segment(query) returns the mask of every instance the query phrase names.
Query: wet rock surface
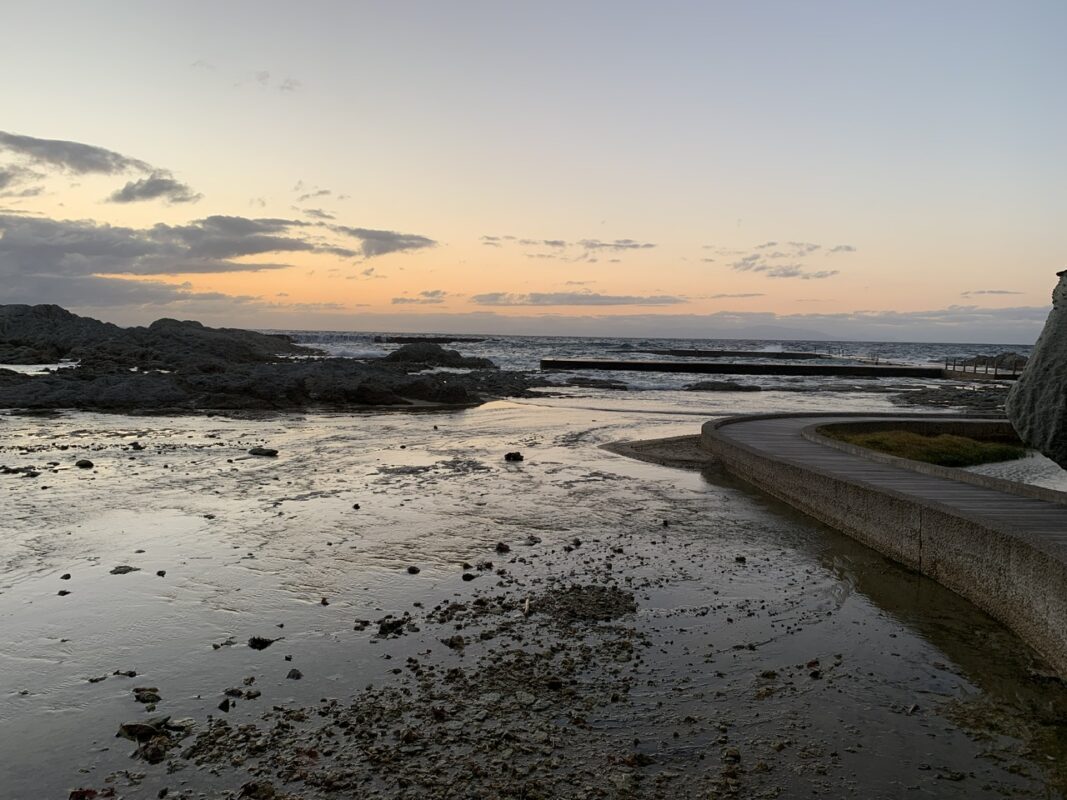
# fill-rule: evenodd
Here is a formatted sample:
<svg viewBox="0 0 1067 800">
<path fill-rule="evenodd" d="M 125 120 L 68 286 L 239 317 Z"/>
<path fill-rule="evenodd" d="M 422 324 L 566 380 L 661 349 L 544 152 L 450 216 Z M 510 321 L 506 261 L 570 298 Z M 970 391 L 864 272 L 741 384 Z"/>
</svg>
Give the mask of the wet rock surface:
<svg viewBox="0 0 1067 800">
<path fill-rule="evenodd" d="M 1059 281 L 1053 292 L 1052 299 L 1053 306 L 1027 366 L 1012 388 L 1006 403 L 1007 415 L 1023 441 L 1067 470 L 1067 270 L 1058 273 Z"/>
<path fill-rule="evenodd" d="M 234 329 L 212 329 L 195 322 L 163 319 L 143 328 L 122 328 L 72 314 L 57 306 L 10 306 L 0 306 L 0 363 L 53 363 L 61 359 L 78 360 L 79 366 L 32 376 L 0 368 L 0 408 L 47 409 L 65 408 L 139 412 L 165 410 L 280 410 L 369 406 L 472 405 L 491 397 L 528 395 L 530 388 L 546 382 L 532 374 L 498 370 L 489 359 L 467 357 L 432 343 L 405 344 L 385 358 L 363 361 L 321 357 L 321 352 L 294 344 L 287 336 Z M 464 373 L 432 372 L 441 367 L 470 369 Z"/>
<path fill-rule="evenodd" d="M 891 400 L 895 405 L 919 408 L 944 408 L 961 409 L 990 414 L 1003 414 L 1010 387 L 1005 384 L 980 384 L 968 385 L 948 384 L 941 386 L 936 386 L 904 391 L 892 396 Z"/>
<path fill-rule="evenodd" d="M 127 419 L 110 415 L 4 418 L 0 456 L 47 463 L 91 452 L 96 471 L 67 470 L 51 477 L 59 502 L 45 502 L 31 480 L 5 483 L 11 532 L 0 544 L 6 570 L 0 593 L 7 649 L 21 656 L 6 673 L 0 712 L 23 736 L 0 738 L 1 787 L 12 796 L 68 796 L 73 789 L 131 798 L 348 798 L 489 798 L 1056 797 L 1067 787 L 1062 734 L 1067 692 L 1011 634 L 942 588 L 746 489 L 714 478 L 620 458 L 595 447 L 607 440 L 691 432 L 692 419 L 606 421 L 602 411 L 543 409 L 501 403 L 462 413 Z M 537 454 L 517 470 L 500 457 L 505 447 Z M 247 449 L 266 440 L 285 458 L 247 458 Z M 55 586 L 68 573 L 77 594 L 62 602 Z M 158 696 L 156 712 L 134 701 L 138 690 Z M 142 568 L 117 579 L 107 573 L 125 562 Z"/>
</svg>

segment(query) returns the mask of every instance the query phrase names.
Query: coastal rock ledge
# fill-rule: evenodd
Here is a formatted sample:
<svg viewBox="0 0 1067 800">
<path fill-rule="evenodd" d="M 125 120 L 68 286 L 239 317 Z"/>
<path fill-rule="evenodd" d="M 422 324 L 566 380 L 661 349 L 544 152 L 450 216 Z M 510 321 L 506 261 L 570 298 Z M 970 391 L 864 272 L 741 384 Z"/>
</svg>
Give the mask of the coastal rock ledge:
<svg viewBox="0 0 1067 800">
<path fill-rule="evenodd" d="M 467 357 L 432 343 L 406 344 L 384 358 L 361 359 L 331 358 L 318 350 L 296 344 L 288 336 L 229 328 L 213 329 L 193 321 L 159 320 L 146 327 L 125 328 L 76 315 L 55 305 L 0 305 L 0 365 L 54 364 L 62 360 L 77 364 L 34 375 L 0 367 L 0 408 L 43 409 L 76 409 L 118 411 L 270 410 L 341 409 L 363 406 L 471 405 L 502 396 L 528 396 L 531 386 L 545 383 L 529 373 L 500 370 L 488 359 Z M 440 368 L 467 370 L 451 373 Z"/>
<path fill-rule="evenodd" d="M 1067 269 L 1058 273 L 1059 281 L 1052 294 L 1053 307 L 1025 369 L 1010 391 L 1006 401 L 1006 414 L 1022 440 L 1067 470 Z"/>
</svg>

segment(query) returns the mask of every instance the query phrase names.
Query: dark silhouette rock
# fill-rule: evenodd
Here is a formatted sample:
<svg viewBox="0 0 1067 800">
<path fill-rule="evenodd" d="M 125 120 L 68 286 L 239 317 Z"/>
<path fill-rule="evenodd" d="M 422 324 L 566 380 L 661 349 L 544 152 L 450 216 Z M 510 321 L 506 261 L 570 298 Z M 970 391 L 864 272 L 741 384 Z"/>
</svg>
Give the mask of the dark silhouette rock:
<svg viewBox="0 0 1067 800">
<path fill-rule="evenodd" d="M 455 350 L 450 350 L 429 342 L 419 342 L 404 345 L 380 360 L 389 363 L 413 363 L 431 366 L 440 366 L 462 368 L 495 368 L 493 362 L 486 358 L 466 357 Z"/>
<path fill-rule="evenodd" d="M 1006 414 L 1022 440 L 1061 466 L 1067 469 L 1067 269 L 1058 273 L 1059 281 L 1052 294 L 1053 307 L 1025 369 L 1010 390 L 1005 403 Z"/>
</svg>

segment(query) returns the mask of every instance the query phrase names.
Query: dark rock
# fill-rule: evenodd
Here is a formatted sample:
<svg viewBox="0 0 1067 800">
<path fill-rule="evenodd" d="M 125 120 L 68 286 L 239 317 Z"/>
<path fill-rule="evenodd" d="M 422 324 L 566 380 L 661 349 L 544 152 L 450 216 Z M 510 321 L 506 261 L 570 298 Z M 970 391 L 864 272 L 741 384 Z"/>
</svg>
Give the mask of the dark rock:
<svg viewBox="0 0 1067 800">
<path fill-rule="evenodd" d="M 389 363 L 398 363 L 459 368 L 495 368 L 495 364 L 488 359 L 464 356 L 456 350 L 448 350 L 437 344 L 423 341 L 404 345 L 380 360 Z"/>
<path fill-rule="evenodd" d="M 495 547 L 495 552 L 501 554 L 505 554 L 510 552 L 510 546 L 503 542 L 498 542 Z"/>
<path fill-rule="evenodd" d="M 264 650 L 279 639 L 273 639 L 257 636 L 251 636 L 248 641 L 248 645 L 251 649 L 258 650 Z"/>
<path fill-rule="evenodd" d="M 159 577 L 165 577 L 167 573 L 166 574 L 166 570 L 158 570 L 155 574 Z"/>
<path fill-rule="evenodd" d="M 157 703 L 161 701 L 161 697 L 158 693 L 158 687 L 137 687 L 132 690 L 136 701 L 144 704 Z"/>
<path fill-rule="evenodd" d="M 135 567 L 128 565 L 119 565 L 110 570 L 110 574 L 117 575 L 127 574 L 136 571 L 140 571 L 140 568 Z"/>
<path fill-rule="evenodd" d="M 63 597 L 61 596 L 66 596 L 72 593 L 68 590 L 62 589 L 57 592 L 57 595 Z"/>
<path fill-rule="evenodd" d="M 1067 269 L 1058 273 L 1059 281 L 1052 294 L 1052 308 L 1026 368 L 1011 388 L 1005 404 L 1006 414 L 1023 442 L 1037 450 L 1067 470 Z"/>
<path fill-rule="evenodd" d="M 524 458 L 521 452 L 509 452 L 505 454 L 504 458 L 506 462 L 520 462 L 524 460 Z"/>
<path fill-rule="evenodd" d="M 165 716 L 123 723 L 119 728 L 116 736 L 136 742 L 142 742 L 147 741 L 157 736 L 164 735 L 170 716 Z"/>
<path fill-rule="evenodd" d="M 231 706 L 231 702 L 229 698 L 224 698 L 217 706 L 218 709 L 224 712 L 229 712 Z"/>
<path fill-rule="evenodd" d="M 82 469 L 90 469 L 94 467 L 94 463 L 90 460 L 86 459 L 79 459 L 75 464 L 76 467 Z"/>
<path fill-rule="evenodd" d="M 61 581 L 62 580 L 69 580 L 71 579 L 71 575 L 70 573 L 66 573 L 60 576 Z"/>
<path fill-rule="evenodd" d="M 419 574 L 421 570 L 418 566 L 411 565 L 407 567 L 407 572 L 412 575 Z"/>
<path fill-rule="evenodd" d="M 277 449 L 258 446 L 251 448 L 248 452 L 250 455 L 264 457 L 276 457 L 278 453 Z"/>
<path fill-rule="evenodd" d="M 701 381 L 685 386 L 685 390 L 690 391 L 712 391 L 735 392 L 755 392 L 762 391 L 762 388 L 758 386 L 738 383 L 733 381 L 722 381 L 711 380 L 707 381 Z"/>
<path fill-rule="evenodd" d="M 286 676 L 287 679 L 298 680 L 302 679 L 303 675 L 301 671 L 297 668 L 293 668 L 289 670 Z"/>
</svg>

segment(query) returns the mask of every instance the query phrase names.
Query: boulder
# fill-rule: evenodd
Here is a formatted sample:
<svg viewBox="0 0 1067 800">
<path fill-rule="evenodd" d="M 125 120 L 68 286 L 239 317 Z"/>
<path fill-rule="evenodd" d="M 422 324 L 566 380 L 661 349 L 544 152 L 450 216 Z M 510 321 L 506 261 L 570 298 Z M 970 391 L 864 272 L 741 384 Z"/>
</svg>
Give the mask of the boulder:
<svg viewBox="0 0 1067 800">
<path fill-rule="evenodd" d="M 1067 269 L 1058 273 L 1059 281 L 1052 294 L 1053 307 L 1024 371 L 1010 390 L 1006 402 L 1006 413 L 1023 442 L 1050 458 L 1062 467 L 1067 468 Z"/>
<path fill-rule="evenodd" d="M 416 364 L 421 366 L 436 367 L 471 368 L 494 368 L 496 365 L 488 359 L 463 356 L 459 351 L 446 349 L 437 344 L 426 342 L 419 342 L 404 345 L 380 360 L 386 363 Z"/>
</svg>

